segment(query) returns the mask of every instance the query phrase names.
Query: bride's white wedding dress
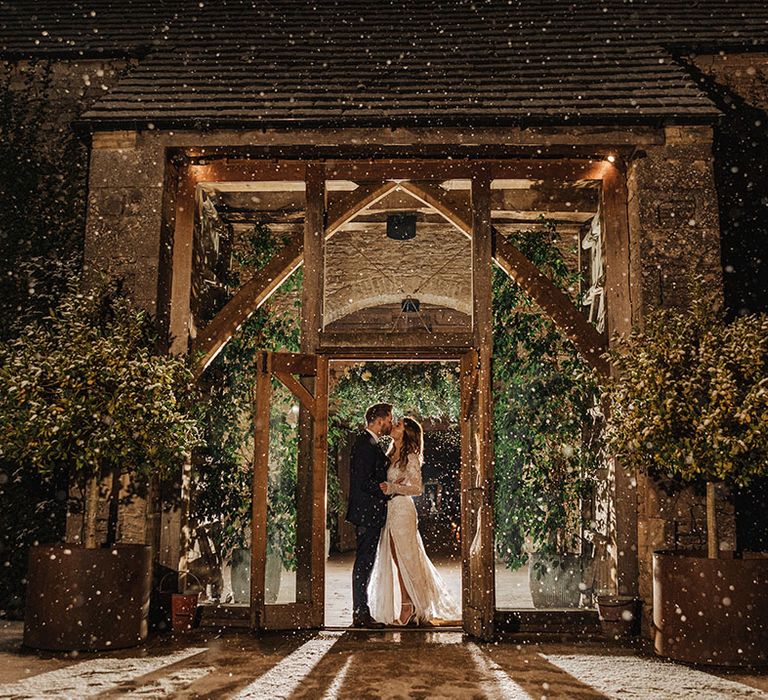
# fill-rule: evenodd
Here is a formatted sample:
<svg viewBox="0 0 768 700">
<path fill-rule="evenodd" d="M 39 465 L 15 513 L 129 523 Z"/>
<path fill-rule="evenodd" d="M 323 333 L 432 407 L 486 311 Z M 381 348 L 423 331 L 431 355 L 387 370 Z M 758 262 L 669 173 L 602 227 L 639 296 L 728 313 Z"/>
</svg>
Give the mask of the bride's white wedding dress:
<svg viewBox="0 0 768 700">
<path fill-rule="evenodd" d="M 397 573 L 398 566 L 406 589 L 414 606 L 414 612 L 418 621 L 445 620 L 461 620 L 461 612 L 449 593 L 445 584 L 426 554 L 418 528 L 417 514 L 412 496 L 422 495 L 421 457 L 412 452 L 404 470 L 393 464 L 387 472 L 388 492 L 394 496 L 388 501 L 386 522 L 381 534 L 376 559 L 368 587 L 369 606 L 373 619 L 390 625 L 399 618 L 401 610 L 401 596 Z M 397 566 L 390 550 L 393 542 L 397 560 Z"/>
</svg>

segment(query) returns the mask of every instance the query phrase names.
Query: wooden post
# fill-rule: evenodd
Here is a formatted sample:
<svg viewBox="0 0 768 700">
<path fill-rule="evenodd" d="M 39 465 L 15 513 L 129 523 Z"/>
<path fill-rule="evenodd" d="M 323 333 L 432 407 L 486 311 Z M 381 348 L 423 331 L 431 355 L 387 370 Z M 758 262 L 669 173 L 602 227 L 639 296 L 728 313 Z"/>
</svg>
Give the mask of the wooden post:
<svg viewBox="0 0 768 700">
<path fill-rule="evenodd" d="M 322 164 L 312 162 L 307 164 L 306 173 L 304 245 L 304 265 L 302 291 L 301 326 L 301 352 L 309 354 L 316 353 L 319 347 L 322 318 L 322 312 L 324 292 L 324 229 L 325 207 L 325 173 Z"/>
<path fill-rule="evenodd" d="M 325 588 L 326 528 L 328 443 L 327 427 L 328 417 L 328 359 L 324 357 L 317 357 L 317 374 L 315 380 L 315 415 L 312 434 L 312 468 L 311 481 L 312 507 L 311 594 L 313 627 L 322 627 L 324 623 Z"/>
<path fill-rule="evenodd" d="M 184 165 L 180 170 L 175 207 L 176 211 L 173 240 L 169 327 L 171 338 L 171 354 L 182 354 L 187 351 L 189 340 L 189 324 L 193 258 L 194 231 L 196 211 L 196 180 L 190 166 Z"/>
<path fill-rule="evenodd" d="M 606 315 L 607 333 L 609 338 L 617 333 L 626 334 L 632 329 L 633 310 L 631 262 L 627 201 L 626 177 L 617 163 L 605 170 L 602 191 L 602 208 L 605 252 L 606 298 Z M 612 496 L 615 524 L 615 553 L 618 595 L 638 596 L 639 586 L 638 538 L 637 525 L 637 481 L 633 474 L 627 470 L 621 461 L 614 458 L 611 465 L 614 475 L 614 487 Z"/>
<path fill-rule="evenodd" d="M 305 407 L 300 407 L 299 424 L 299 459 L 297 475 L 297 553 L 298 565 L 296 582 L 297 602 L 310 603 L 312 612 L 311 626 L 322 626 L 324 618 L 325 511 L 326 494 L 327 442 L 324 425 L 326 420 L 327 400 L 325 393 L 326 374 L 318 366 L 318 376 L 303 379 L 304 386 L 315 396 L 315 414 L 314 419 Z M 312 355 L 318 351 L 322 324 L 322 308 L 324 292 L 325 188 L 325 174 L 323 164 L 312 162 L 306 165 L 305 188 L 304 266 L 302 286 L 301 329 L 301 352 Z M 325 360 L 318 360 L 318 365 L 327 366 Z"/>
<path fill-rule="evenodd" d="M 251 546 L 251 573 L 250 592 L 251 628 L 256 629 L 263 625 L 263 610 L 265 595 L 265 584 L 267 541 L 267 511 L 269 464 L 271 377 L 268 353 L 258 353 L 256 360 L 256 378 L 254 392 L 254 453 L 252 483 Z"/>
<path fill-rule="evenodd" d="M 492 639 L 494 631 L 495 593 L 493 503 L 493 440 L 492 417 L 492 381 L 491 364 L 493 349 L 492 304 L 493 235 L 491 223 L 490 177 L 480 170 L 474 174 L 471 187 L 472 215 L 473 344 L 476 350 L 469 355 L 469 361 L 475 363 L 474 374 L 466 384 L 464 403 L 467 410 L 465 435 L 469 443 L 464 449 L 465 462 L 462 466 L 462 536 L 464 591 L 464 627 L 467 632 L 482 639 Z"/>
<path fill-rule="evenodd" d="M 716 511 L 716 483 L 708 481 L 706 485 L 706 503 L 707 525 L 708 558 L 715 559 L 719 557 L 719 548 L 718 533 Z"/>
</svg>

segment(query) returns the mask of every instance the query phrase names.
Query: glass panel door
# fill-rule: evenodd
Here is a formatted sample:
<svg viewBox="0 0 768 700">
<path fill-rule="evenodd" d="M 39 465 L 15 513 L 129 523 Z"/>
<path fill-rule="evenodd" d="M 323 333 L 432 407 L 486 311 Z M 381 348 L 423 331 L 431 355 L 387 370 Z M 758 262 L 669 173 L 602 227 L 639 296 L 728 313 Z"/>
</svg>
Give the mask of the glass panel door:
<svg viewBox="0 0 768 700">
<path fill-rule="evenodd" d="M 324 622 L 324 583 L 327 447 L 327 359 L 313 355 L 262 352 L 257 357 L 254 403 L 254 453 L 251 582 L 251 622 L 254 629 L 292 629 L 321 627 Z"/>
</svg>

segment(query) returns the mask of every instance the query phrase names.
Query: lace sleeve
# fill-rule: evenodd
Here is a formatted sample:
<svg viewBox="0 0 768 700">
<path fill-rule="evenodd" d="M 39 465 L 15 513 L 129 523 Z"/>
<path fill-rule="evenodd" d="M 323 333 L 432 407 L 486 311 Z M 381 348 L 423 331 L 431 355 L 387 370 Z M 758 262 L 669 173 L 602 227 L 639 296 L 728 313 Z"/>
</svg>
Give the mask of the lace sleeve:
<svg viewBox="0 0 768 700">
<path fill-rule="evenodd" d="M 408 461 L 403 477 L 403 483 L 398 483 L 388 482 L 388 494 L 395 494 L 413 496 L 418 496 L 422 494 L 423 488 L 421 470 L 421 461 L 417 454 L 410 454 Z"/>
</svg>

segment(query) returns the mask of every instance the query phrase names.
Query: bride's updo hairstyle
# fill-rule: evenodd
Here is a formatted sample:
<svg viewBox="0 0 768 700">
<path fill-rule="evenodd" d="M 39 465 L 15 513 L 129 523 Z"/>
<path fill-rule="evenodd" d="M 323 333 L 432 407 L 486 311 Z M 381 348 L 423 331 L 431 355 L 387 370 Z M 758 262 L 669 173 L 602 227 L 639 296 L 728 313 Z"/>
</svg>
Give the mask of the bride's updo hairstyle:
<svg viewBox="0 0 768 700">
<path fill-rule="evenodd" d="M 423 453 L 423 430 L 420 424 L 412 418 L 408 417 L 403 417 L 403 429 L 402 442 L 398 462 L 398 467 L 405 468 L 408 458 L 411 453 L 417 453 L 420 457 Z"/>
</svg>

